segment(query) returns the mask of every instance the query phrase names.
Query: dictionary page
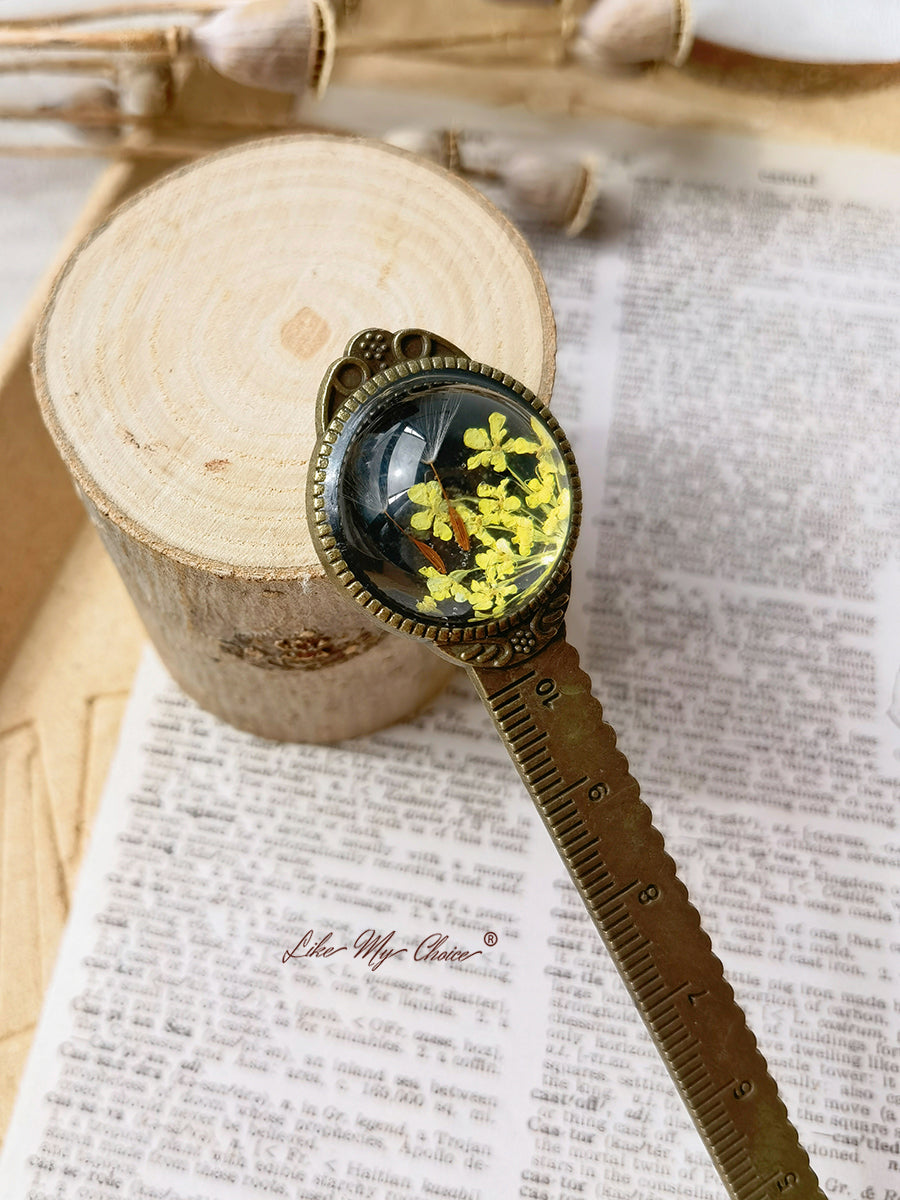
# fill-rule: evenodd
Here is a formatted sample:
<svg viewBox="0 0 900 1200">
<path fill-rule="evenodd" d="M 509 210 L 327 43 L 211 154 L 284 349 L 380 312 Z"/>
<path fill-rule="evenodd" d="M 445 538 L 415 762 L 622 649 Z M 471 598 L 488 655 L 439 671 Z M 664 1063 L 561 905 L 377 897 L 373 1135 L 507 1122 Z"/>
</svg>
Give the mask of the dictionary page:
<svg viewBox="0 0 900 1200">
<path fill-rule="evenodd" d="M 895 382 L 899 352 L 897 163 L 885 157 L 607 128 L 601 145 L 622 163 L 621 182 L 587 237 L 576 242 L 528 229 L 550 288 L 561 340 L 554 408 L 573 442 L 584 480 L 586 509 L 568 628 L 759 1040 L 827 1194 L 859 1200 L 900 1200 L 900 699 L 898 413 Z M 265 1194 L 315 1200 L 344 1196 L 641 1200 L 721 1200 L 723 1188 L 465 674 L 416 721 L 334 748 L 268 744 L 219 724 L 184 698 L 149 655 L 138 679 L 0 1167 L 0 1195 L 14 1199 L 230 1200 Z"/>
</svg>

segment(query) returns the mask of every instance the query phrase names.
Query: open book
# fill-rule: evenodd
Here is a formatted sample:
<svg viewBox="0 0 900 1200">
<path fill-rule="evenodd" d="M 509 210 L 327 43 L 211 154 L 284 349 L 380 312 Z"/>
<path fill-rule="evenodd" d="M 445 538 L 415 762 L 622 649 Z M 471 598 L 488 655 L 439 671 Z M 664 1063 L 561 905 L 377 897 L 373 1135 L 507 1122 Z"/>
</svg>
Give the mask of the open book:
<svg viewBox="0 0 900 1200">
<path fill-rule="evenodd" d="M 628 130 L 614 134 L 643 160 L 600 230 L 576 243 L 532 230 L 560 328 L 559 378 L 552 406 L 576 449 L 587 501 L 568 628 L 685 880 L 830 1198 L 900 1200 L 900 402 L 900 168 L 894 160 L 862 154 Z M 725 1192 L 465 674 L 413 723 L 334 748 L 265 743 L 221 725 L 185 700 L 149 654 L 138 678 L 25 1080 L 0 1162 L 3 1200 L 127 1197 L 131 1200 L 224 1200 L 251 1197 L 484 1200 L 576 1196 L 621 1200 L 717 1200 Z"/>
</svg>

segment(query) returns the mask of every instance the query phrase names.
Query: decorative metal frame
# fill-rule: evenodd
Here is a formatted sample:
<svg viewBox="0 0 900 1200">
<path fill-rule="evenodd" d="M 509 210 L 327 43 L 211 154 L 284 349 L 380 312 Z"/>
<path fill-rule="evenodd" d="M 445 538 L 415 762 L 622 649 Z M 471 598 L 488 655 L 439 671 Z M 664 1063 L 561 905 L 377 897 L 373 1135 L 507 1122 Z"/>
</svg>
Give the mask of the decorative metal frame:
<svg viewBox="0 0 900 1200">
<path fill-rule="evenodd" d="M 457 663 L 484 666 L 505 666 L 532 657 L 556 635 L 563 623 L 570 590 L 570 566 L 582 515 L 580 480 L 573 452 L 556 419 L 543 401 L 527 387 L 500 370 L 471 359 L 450 342 L 426 330 L 412 328 L 393 332 L 373 327 L 357 334 L 349 341 L 344 356 L 330 365 L 318 393 L 316 411 L 318 442 L 309 476 L 307 502 L 311 531 L 327 574 L 358 604 L 376 620 L 405 635 L 432 643 L 435 650 Z M 477 624 L 453 628 L 435 621 L 412 619 L 371 594 L 344 559 L 326 514 L 326 476 L 334 443 L 350 416 L 377 398 L 385 387 L 407 378 L 410 382 L 409 395 L 427 389 L 430 382 L 444 381 L 447 370 L 467 372 L 476 381 L 487 378 L 499 383 L 540 418 L 558 446 L 568 471 L 572 505 L 568 532 L 560 559 L 537 595 L 513 614 Z"/>
</svg>

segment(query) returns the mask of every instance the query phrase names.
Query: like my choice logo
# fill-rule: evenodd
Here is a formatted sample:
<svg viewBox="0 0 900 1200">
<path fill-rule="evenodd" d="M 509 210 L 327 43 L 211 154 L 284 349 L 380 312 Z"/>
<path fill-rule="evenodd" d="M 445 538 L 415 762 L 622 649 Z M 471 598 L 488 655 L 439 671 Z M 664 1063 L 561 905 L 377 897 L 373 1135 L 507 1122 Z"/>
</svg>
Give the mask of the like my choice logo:
<svg viewBox="0 0 900 1200">
<path fill-rule="evenodd" d="M 334 943 L 334 931 L 329 931 L 318 937 L 312 929 L 306 931 L 293 949 L 284 952 L 281 962 L 286 963 L 291 959 L 327 959 L 344 952 L 352 952 L 352 958 L 364 960 L 373 972 L 392 958 L 411 953 L 413 962 L 461 962 L 482 954 L 482 949 L 467 950 L 455 945 L 448 946 L 448 936 L 438 931 L 429 934 L 414 948 L 392 944 L 397 931 L 382 934 L 373 929 L 366 929 L 358 935 L 352 946 Z M 494 947 L 499 939 L 495 933 L 488 931 L 483 936 L 484 945 Z"/>
</svg>

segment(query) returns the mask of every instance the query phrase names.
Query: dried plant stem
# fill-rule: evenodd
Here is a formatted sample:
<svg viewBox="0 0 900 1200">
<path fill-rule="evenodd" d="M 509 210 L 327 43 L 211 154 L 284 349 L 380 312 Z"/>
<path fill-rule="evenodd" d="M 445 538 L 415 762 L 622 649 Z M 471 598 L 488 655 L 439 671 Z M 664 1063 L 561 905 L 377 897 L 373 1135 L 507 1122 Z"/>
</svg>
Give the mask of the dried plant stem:
<svg viewBox="0 0 900 1200">
<path fill-rule="evenodd" d="M 525 27 L 449 35 L 432 35 L 409 39 L 400 37 L 353 39 L 339 37 L 336 46 L 337 54 L 360 55 L 379 53 L 396 53 L 451 49 L 494 44 L 510 41 L 529 40 L 548 40 L 566 35 L 566 30 L 561 26 L 557 28 L 536 29 L 532 27 Z"/>
<path fill-rule="evenodd" d="M 53 56 L 45 57 L 23 56 L 7 60 L 0 59 L 0 74 L 15 73 L 24 73 L 43 74 L 47 73 L 88 74 L 115 77 L 118 73 L 118 64 L 111 58 L 99 56 L 86 56 L 71 58 Z"/>
<path fill-rule="evenodd" d="M 83 128 L 98 127 L 136 126 L 158 129 L 166 124 L 166 117 L 148 114 L 133 114 L 117 110 L 87 109 L 77 106 L 48 106 L 33 108 L 9 106 L 0 108 L 0 120 L 28 122 L 46 121 L 70 124 Z M 208 120 L 191 118 L 189 130 L 224 137 L 245 134 L 268 135 L 282 133 L 308 132 L 312 127 L 307 124 L 291 120 L 258 122 L 251 120 Z M 324 132 L 324 127 L 315 126 Z"/>
<path fill-rule="evenodd" d="M 78 145 L 40 145 L 0 144 L 0 157 L 122 159 L 131 161 L 148 160 L 173 160 L 198 158 L 222 149 L 223 142 L 155 142 L 144 144 L 115 143 L 111 145 L 96 146 Z"/>
<path fill-rule="evenodd" d="M 120 3 L 60 11 L 28 17 L 8 18 L 2 22 L 4 28 L 34 28 L 64 25 L 123 17 L 150 15 L 190 14 L 195 13 L 204 14 L 217 11 L 222 7 L 223 0 L 185 0 L 184 4 L 173 0 L 135 0 L 135 3 Z"/>
<path fill-rule="evenodd" d="M 146 59 L 173 59 L 185 50 L 189 37 L 189 31 L 183 27 L 173 26 L 166 29 L 129 29 L 72 31 L 56 28 L 0 28 L 0 50 L 28 51 L 33 50 L 69 50 L 76 51 L 137 54 Z"/>
</svg>

